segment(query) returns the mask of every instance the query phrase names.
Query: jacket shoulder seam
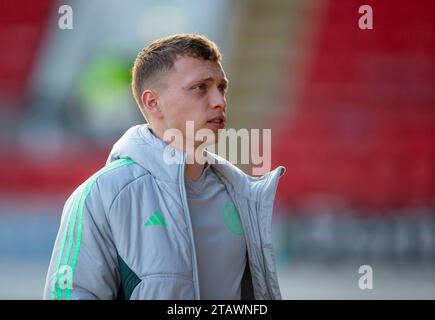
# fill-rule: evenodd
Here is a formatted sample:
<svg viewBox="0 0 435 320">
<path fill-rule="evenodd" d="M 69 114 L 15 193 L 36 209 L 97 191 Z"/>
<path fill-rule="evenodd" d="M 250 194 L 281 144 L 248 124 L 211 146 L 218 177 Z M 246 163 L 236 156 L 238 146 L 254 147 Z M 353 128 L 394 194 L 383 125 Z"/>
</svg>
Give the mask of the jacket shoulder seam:
<svg viewBox="0 0 435 320">
<path fill-rule="evenodd" d="M 114 204 L 121 194 L 122 192 L 126 190 L 126 188 L 137 180 L 146 176 L 148 176 L 151 174 L 148 172 L 146 172 L 141 175 L 131 180 L 127 183 L 117 192 L 113 198 L 108 210 L 108 214 L 110 215 L 110 213 Z"/>
</svg>

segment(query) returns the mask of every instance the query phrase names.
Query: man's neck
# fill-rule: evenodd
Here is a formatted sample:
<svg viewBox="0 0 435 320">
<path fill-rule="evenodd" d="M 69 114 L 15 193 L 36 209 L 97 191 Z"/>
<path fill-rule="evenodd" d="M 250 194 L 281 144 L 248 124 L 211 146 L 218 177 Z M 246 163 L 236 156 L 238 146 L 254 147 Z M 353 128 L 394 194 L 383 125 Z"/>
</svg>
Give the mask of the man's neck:
<svg viewBox="0 0 435 320">
<path fill-rule="evenodd" d="M 185 166 L 185 176 L 195 181 L 196 180 L 200 178 L 205 167 L 205 164 L 198 163 L 198 160 L 202 160 L 200 159 L 196 159 L 195 156 L 195 150 L 185 150 L 184 146 L 178 145 L 174 143 L 169 144 L 176 149 L 180 151 L 187 152 L 187 156 L 190 161 L 187 161 L 186 165 Z M 159 133 L 158 130 L 154 130 L 150 124 L 149 128 L 152 133 L 157 137 L 162 140 L 163 140 L 163 134 Z M 201 154 L 201 155 L 204 153 L 199 153 L 196 155 Z"/>
<path fill-rule="evenodd" d="M 201 149 L 201 153 L 197 146 L 194 150 L 187 150 L 186 153 L 187 153 L 185 169 L 185 176 L 186 176 L 193 180 L 198 180 L 201 176 L 205 167 L 206 160 L 204 151 L 205 150 Z"/>
<path fill-rule="evenodd" d="M 205 164 L 193 163 L 195 164 L 186 164 L 185 167 L 185 176 L 195 181 L 199 179 L 201 176 L 205 167 Z"/>
</svg>

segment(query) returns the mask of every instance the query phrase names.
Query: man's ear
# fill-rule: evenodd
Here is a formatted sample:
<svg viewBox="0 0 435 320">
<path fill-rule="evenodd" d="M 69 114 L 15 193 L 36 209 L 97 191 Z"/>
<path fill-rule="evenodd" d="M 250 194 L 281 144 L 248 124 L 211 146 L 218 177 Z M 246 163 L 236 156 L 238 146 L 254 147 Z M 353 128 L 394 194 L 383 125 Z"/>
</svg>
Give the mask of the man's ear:
<svg viewBox="0 0 435 320">
<path fill-rule="evenodd" d="M 156 118 L 160 118 L 163 116 L 159 104 L 157 93 L 153 90 L 147 89 L 142 92 L 141 99 L 142 105 L 148 115 L 153 117 Z"/>
</svg>

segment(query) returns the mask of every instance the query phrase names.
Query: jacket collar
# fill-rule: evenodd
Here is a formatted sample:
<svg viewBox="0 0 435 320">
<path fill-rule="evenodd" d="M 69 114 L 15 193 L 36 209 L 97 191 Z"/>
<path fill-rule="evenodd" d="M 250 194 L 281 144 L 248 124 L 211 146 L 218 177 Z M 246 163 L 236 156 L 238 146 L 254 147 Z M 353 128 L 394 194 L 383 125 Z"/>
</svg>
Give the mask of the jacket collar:
<svg viewBox="0 0 435 320">
<path fill-rule="evenodd" d="M 119 158 L 128 157 L 143 167 L 159 180 L 163 180 L 169 182 L 179 183 L 180 176 L 179 171 L 184 168 L 186 157 L 186 153 L 178 150 L 167 144 L 162 140 L 156 137 L 150 130 L 147 124 L 133 126 L 127 130 L 125 134 L 114 144 L 107 160 L 107 164 Z M 250 197 L 257 197 L 259 193 L 263 193 L 271 180 L 277 179 L 285 173 L 285 168 L 281 166 L 261 177 L 253 177 L 246 174 L 225 159 L 213 153 L 206 151 L 207 160 L 218 175 L 225 182 L 236 187 L 237 192 Z M 275 192 L 265 192 L 271 195 L 273 199 Z M 272 183 L 271 188 L 276 188 L 275 183 Z M 170 160 L 169 163 L 165 159 Z"/>
</svg>

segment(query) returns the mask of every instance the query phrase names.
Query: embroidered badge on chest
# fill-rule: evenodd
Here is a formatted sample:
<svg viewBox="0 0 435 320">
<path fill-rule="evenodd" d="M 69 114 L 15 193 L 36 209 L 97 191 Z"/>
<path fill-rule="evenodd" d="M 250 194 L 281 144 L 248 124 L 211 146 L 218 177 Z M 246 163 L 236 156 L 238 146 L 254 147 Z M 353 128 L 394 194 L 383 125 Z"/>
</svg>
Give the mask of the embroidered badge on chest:
<svg viewBox="0 0 435 320">
<path fill-rule="evenodd" d="M 223 207 L 222 212 L 222 218 L 223 222 L 228 229 L 235 235 L 240 238 L 243 234 L 243 230 L 239 215 L 237 210 L 235 206 L 231 203 L 228 203 Z"/>
</svg>

